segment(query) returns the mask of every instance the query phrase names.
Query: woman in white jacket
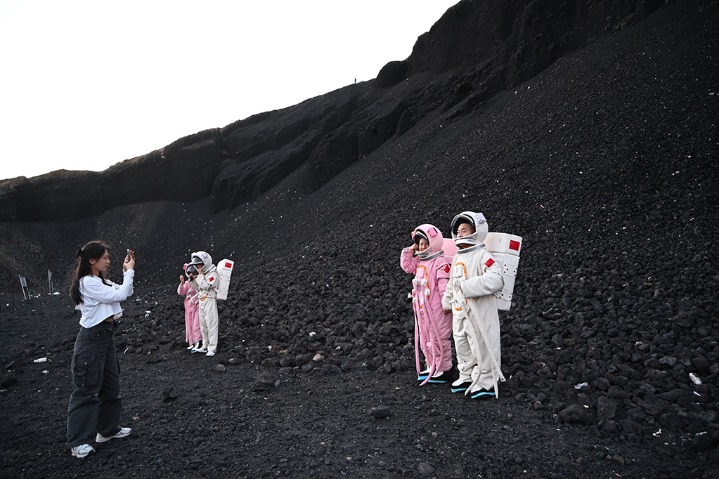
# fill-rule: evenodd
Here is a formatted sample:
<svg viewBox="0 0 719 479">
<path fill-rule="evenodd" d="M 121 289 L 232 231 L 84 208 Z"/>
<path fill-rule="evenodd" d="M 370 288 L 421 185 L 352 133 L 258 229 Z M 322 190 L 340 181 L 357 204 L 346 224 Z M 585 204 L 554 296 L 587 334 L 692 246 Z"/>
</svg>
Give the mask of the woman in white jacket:
<svg viewBox="0 0 719 479">
<path fill-rule="evenodd" d="M 72 364 L 73 387 L 68 406 L 67 431 L 67 444 L 73 456 L 83 458 L 96 451 L 89 443 L 94 439 L 98 443 L 128 436 L 132 429 L 119 426 L 121 407 L 119 367 L 114 340 L 115 321 L 123 314 L 120 303 L 132 295 L 135 260 L 133 251 L 129 251 L 123 262 L 123 283 L 118 285 L 106 279 L 107 271 L 110 264 L 110 249 L 104 242 L 92 241 L 83 246 L 77 253 L 78 261 L 70 291 L 71 298 L 81 312 L 80 329 L 75 343 Z"/>
</svg>

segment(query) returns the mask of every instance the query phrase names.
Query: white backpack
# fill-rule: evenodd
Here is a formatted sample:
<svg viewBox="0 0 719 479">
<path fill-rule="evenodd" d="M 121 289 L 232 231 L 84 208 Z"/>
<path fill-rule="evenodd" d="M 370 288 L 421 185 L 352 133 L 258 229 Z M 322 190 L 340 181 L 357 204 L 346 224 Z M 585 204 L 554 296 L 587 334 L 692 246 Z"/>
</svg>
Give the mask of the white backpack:
<svg viewBox="0 0 719 479">
<path fill-rule="evenodd" d="M 224 259 L 219 262 L 216 268 L 220 279 L 220 285 L 217 291 L 217 300 L 226 300 L 228 294 L 231 275 L 234 267 L 234 261 L 228 259 Z"/>
<path fill-rule="evenodd" d="M 511 301 L 518 267 L 520 251 L 522 246 L 522 238 L 518 236 L 509 234 L 493 232 L 488 232 L 484 242 L 486 248 L 492 255 L 502 268 L 502 273 L 504 280 L 504 285 L 501 291 L 494 293 L 497 300 L 497 309 L 507 311 L 511 309 Z"/>
</svg>

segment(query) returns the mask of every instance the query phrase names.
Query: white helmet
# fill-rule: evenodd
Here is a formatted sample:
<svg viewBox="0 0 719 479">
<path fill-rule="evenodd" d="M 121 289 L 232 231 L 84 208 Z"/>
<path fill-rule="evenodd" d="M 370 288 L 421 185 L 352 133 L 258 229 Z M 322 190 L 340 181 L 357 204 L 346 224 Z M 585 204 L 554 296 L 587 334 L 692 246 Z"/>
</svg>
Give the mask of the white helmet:
<svg viewBox="0 0 719 479">
<path fill-rule="evenodd" d="M 462 244 L 471 246 L 483 243 L 488 233 L 488 224 L 483 214 L 470 211 L 465 211 L 455 216 L 451 223 L 452 238 L 455 242 L 455 244 L 460 245 Z M 476 233 L 460 238 L 457 237 L 457 231 L 460 224 L 469 223 L 474 229 Z"/>
<path fill-rule="evenodd" d="M 203 251 L 199 251 L 191 254 L 191 260 L 190 265 L 202 265 L 204 271 L 206 271 L 211 267 L 212 263 L 212 258 L 207 252 Z"/>
</svg>

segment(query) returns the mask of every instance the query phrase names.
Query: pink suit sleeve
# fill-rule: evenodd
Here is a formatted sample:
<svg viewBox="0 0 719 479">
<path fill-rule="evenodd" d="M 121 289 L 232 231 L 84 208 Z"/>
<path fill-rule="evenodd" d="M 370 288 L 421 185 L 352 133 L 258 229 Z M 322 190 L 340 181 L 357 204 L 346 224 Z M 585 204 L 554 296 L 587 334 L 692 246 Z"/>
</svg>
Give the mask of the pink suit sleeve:
<svg viewBox="0 0 719 479">
<path fill-rule="evenodd" d="M 413 257 L 412 252 L 407 248 L 403 248 L 401 253 L 400 260 L 400 264 L 403 270 L 407 273 L 412 274 L 416 273 L 417 266 L 421 260 L 417 257 Z"/>
</svg>

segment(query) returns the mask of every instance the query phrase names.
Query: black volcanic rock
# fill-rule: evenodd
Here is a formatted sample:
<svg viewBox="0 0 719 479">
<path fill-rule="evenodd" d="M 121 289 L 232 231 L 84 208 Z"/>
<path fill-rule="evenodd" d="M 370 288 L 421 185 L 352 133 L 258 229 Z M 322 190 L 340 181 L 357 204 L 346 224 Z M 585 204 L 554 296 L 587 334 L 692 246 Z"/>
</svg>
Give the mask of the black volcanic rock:
<svg viewBox="0 0 719 479">
<path fill-rule="evenodd" d="M 483 102 L 503 88 L 508 88 L 537 74 L 562 55 L 582 46 L 597 36 L 630 25 L 663 4 L 655 0 L 597 2 L 525 2 L 492 0 L 487 2 L 463 1 L 454 6 L 425 34 L 420 36 L 408 60 L 388 62 L 374 81 L 346 87 L 286 109 L 259 114 L 219 129 L 211 129 L 188 136 L 152 153 L 120 163 L 101 173 L 60 171 L 29 179 L 22 177 L 0 182 L 0 221 L 22 221 L 71 220 L 97 216 L 114 207 L 157 201 L 192 201 L 210 196 L 213 211 L 236 208 L 241 203 L 253 201 L 294 171 L 305 165 L 303 191 L 312 192 L 360 158 L 370 154 L 387 141 L 401 135 L 415 124 L 417 119 L 442 104 L 451 105 L 470 97 L 470 106 Z M 426 89 L 426 83 L 400 92 L 386 89 L 419 72 L 444 72 L 458 68 L 451 85 Z"/>
<path fill-rule="evenodd" d="M 236 464 L 222 456 L 228 438 L 242 437 L 231 446 L 242 458 L 228 475 L 243 477 L 282 475 L 335 477 L 340 463 L 366 477 L 407 476 L 423 464 L 456 475 L 563 477 L 605 476 L 708 477 L 716 470 L 719 384 L 717 237 L 719 208 L 716 121 L 719 116 L 719 18 L 717 2 L 677 0 L 639 21 L 657 3 L 605 3 L 588 2 L 545 5 L 552 25 L 573 25 L 577 31 L 552 51 L 540 37 L 536 62 L 514 59 L 497 45 L 500 60 L 468 61 L 470 48 L 447 69 L 428 57 L 402 81 L 380 89 L 371 82 L 342 89 L 284 110 L 262 114 L 168 148 L 153 161 L 192 160 L 194 144 L 208 153 L 208 172 L 195 196 L 171 199 L 168 192 L 134 191 L 153 200 L 110 205 L 95 216 L 64 220 L 43 210 L 23 218 L 15 199 L 36 196 L 34 208 L 45 204 L 44 190 L 62 198 L 62 181 L 16 179 L 1 184 L 0 285 L 17 294 L 17 275 L 25 271 L 34 289 L 43 293 L 48 268 L 60 275 L 70 269 L 77 246 L 90 238 L 105 238 L 121 251 L 132 244 L 138 256 L 136 292 L 117 337 L 126 362 L 139 369 L 122 378 L 156 402 L 168 385 L 183 386 L 172 405 L 188 416 L 207 410 L 209 429 L 197 430 L 165 411 L 150 410 L 153 443 L 183 450 L 206 443 L 215 463 Z M 398 255 L 416 224 L 432 222 L 445 231 L 455 213 L 469 209 L 485 212 L 491 230 L 518 234 L 525 238 L 512 309 L 501 314 L 503 370 L 508 381 L 500 386 L 500 400 L 475 404 L 440 390 L 418 389 L 414 383 L 414 324 L 407 296 L 412 280 L 398 268 Z M 217 364 L 181 357 L 182 305 L 175 292 L 177 277 L 190 252 L 201 248 L 237 261 L 228 299 L 220 303 L 220 344 L 216 362 L 235 360 L 223 374 L 209 374 Z M 4 363 L 27 361 L 33 351 L 68 355 L 72 341 L 47 325 L 64 325 L 77 319 L 63 294 L 51 312 L 38 311 L 22 320 L 3 316 Z M 41 436 L 27 420 L 2 430 L 12 471 L 34 467 L 35 450 L 20 447 Z M 532 33 L 543 20 L 535 3 L 487 29 L 516 40 L 523 24 Z M 27 405 L 36 391 L 22 386 L 33 377 L 26 370 L 5 394 L 21 391 Z M 253 393 L 254 380 L 266 369 L 281 385 Z M 367 423 L 368 412 L 381 403 L 391 408 L 391 419 Z M 178 476 L 191 460 L 176 451 L 168 456 L 182 463 L 170 472 L 153 468 L 156 475 Z M 441 21 L 461 22 L 457 10 L 494 4 L 463 1 Z M 287 449 L 286 463 L 268 465 L 264 453 Z M 438 34 L 426 47 L 449 52 L 452 43 Z M 25 321 L 48 340 L 23 339 Z M 520 80 L 542 62 L 552 64 L 533 77 Z M 172 177 L 181 182 L 192 174 L 195 164 Z M 137 393 L 127 399 L 137 407 L 149 406 Z M 180 380 L 173 363 L 187 365 Z M 141 158 L 122 167 L 143 168 Z M 509 3 L 500 12 L 511 12 L 519 4 Z M 147 362 L 147 352 L 163 361 Z M 553 59 L 548 52 L 569 52 Z"/>
</svg>

